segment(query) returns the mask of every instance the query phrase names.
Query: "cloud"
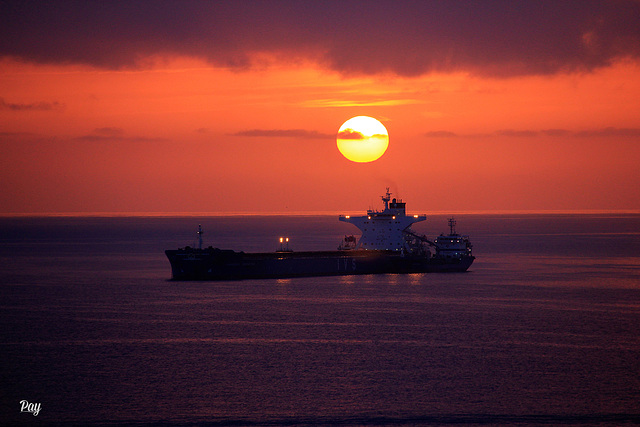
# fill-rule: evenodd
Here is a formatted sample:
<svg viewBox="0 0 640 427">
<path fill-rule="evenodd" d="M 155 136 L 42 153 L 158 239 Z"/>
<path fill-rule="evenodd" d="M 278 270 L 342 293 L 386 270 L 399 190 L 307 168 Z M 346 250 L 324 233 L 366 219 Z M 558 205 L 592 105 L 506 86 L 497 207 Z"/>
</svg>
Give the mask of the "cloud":
<svg viewBox="0 0 640 427">
<path fill-rule="evenodd" d="M 545 129 L 547 130 L 542 130 L 541 133 L 547 136 L 556 136 L 558 137 L 563 136 L 567 136 L 572 134 L 572 132 L 568 130 L 562 129 Z"/>
<path fill-rule="evenodd" d="M 450 131 L 433 131 L 425 133 L 425 136 L 432 138 L 450 138 L 459 136 L 455 133 Z"/>
<path fill-rule="evenodd" d="M 98 128 L 93 131 L 93 134 L 98 136 L 111 137 L 121 137 L 124 135 L 124 131 L 122 128 L 112 127 L 104 127 L 102 128 Z"/>
<path fill-rule="evenodd" d="M 607 128 L 591 130 L 577 132 L 575 136 L 582 137 L 640 137 L 640 128 L 625 128 L 605 127 Z"/>
<path fill-rule="evenodd" d="M 309 139 L 319 139 L 332 138 L 333 136 L 315 131 L 311 131 L 302 129 L 253 129 L 230 134 L 233 136 L 258 137 L 265 137 L 269 138 L 274 137 L 300 138 Z"/>
<path fill-rule="evenodd" d="M 332 107 L 348 107 L 395 106 L 418 104 L 424 103 L 424 101 L 413 99 L 389 99 L 385 100 L 381 99 L 365 100 L 341 99 L 316 99 L 314 100 L 309 100 L 302 103 L 302 106 L 314 108 L 315 107 L 323 108 Z"/>
<path fill-rule="evenodd" d="M 16 0 L 0 2 L 0 55 L 47 63 L 78 63 L 111 69 L 142 66 L 150 57 L 176 55 L 200 57 L 218 66 L 245 69 L 252 66 L 257 57 L 296 62 L 310 60 L 343 74 L 392 74 L 412 76 L 433 72 L 461 71 L 500 77 L 590 70 L 608 65 L 621 58 L 639 58 L 640 51 L 640 2 L 633 0 L 540 0 L 491 0 L 470 2 L 465 0 L 402 2 L 380 0 L 304 2 L 285 1 L 235 2 L 170 1 L 98 2 L 85 1 Z"/>
<path fill-rule="evenodd" d="M 564 129 L 555 129 L 533 130 L 523 130 L 505 129 L 503 130 L 499 130 L 494 133 L 494 135 L 514 137 L 520 138 L 521 137 L 525 138 L 536 137 L 541 135 L 546 136 L 556 137 L 571 136 L 576 136 L 576 132 Z"/>
<path fill-rule="evenodd" d="M 117 141 L 124 142 L 162 142 L 168 140 L 165 138 L 138 136 L 132 136 L 126 135 L 123 129 L 115 127 L 104 127 L 95 129 L 89 134 L 81 136 L 73 139 L 80 141 L 93 142 L 113 142 Z"/>
<path fill-rule="evenodd" d="M 498 135 L 504 136 L 519 137 L 531 137 L 538 136 L 539 132 L 538 131 L 526 130 L 520 130 L 507 129 L 503 130 L 500 130 L 495 133 Z"/>
<path fill-rule="evenodd" d="M 347 140 L 361 140 L 365 138 L 363 134 L 362 133 L 349 128 L 346 129 L 338 133 L 337 137 L 340 139 Z"/>
<path fill-rule="evenodd" d="M 7 103 L 4 98 L 0 98 L 0 110 L 19 111 L 44 111 L 59 110 L 63 108 L 63 104 L 56 102 L 41 102 L 25 104 L 19 103 Z"/>
<path fill-rule="evenodd" d="M 623 128 L 607 127 L 605 128 L 577 131 L 562 129 L 524 130 L 516 130 L 512 129 L 498 130 L 492 133 L 480 134 L 460 134 L 450 131 L 438 131 L 426 132 L 424 135 L 431 138 L 469 137 L 484 137 L 505 136 L 515 138 L 529 138 L 542 136 L 553 137 L 568 137 L 581 138 L 585 137 L 589 138 L 594 137 L 640 137 L 640 128 Z"/>
<path fill-rule="evenodd" d="M 28 138 L 35 136 L 35 134 L 30 132 L 0 132 L 0 141 L 4 142 L 4 140 L 6 140 Z"/>
<path fill-rule="evenodd" d="M 528 130 L 501 130 L 496 132 L 496 134 L 501 136 L 522 137 L 534 137 L 542 135 L 556 137 L 564 137 L 568 136 L 577 137 L 640 137 L 640 128 L 623 128 L 607 127 L 606 128 L 578 131 L 573 131 L 561 129 L 551 129 L 538 131 Z"/>
</svg>

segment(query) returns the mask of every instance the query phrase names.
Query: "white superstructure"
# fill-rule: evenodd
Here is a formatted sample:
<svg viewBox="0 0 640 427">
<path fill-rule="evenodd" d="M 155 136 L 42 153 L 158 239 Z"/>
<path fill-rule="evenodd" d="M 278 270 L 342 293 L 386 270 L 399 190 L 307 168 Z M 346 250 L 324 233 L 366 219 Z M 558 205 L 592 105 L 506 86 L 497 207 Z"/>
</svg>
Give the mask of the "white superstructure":
<svg viewBox="0 0 640 427">
<path fill-rule="evenodd" d="M 406 249 L 407 241 L 407 236 L 403 231 L 409 231 L 412 224 L 426 220 L 426 215 L 406 215 L 405 204 L 401 200 L 391 199 L 391 194 L 388 187 L 386 193 L 382 198 L 384 205 L 384 211 L 367 210 L 367 215 L 355 217 L 347 215 L 338 217 L 340 221 L 347 222 L 353 224 L 360 229 L 362 234 L 357 244 L 357 249 L 372 250 L 393 250 L 398 251 Z"/>
</svg>

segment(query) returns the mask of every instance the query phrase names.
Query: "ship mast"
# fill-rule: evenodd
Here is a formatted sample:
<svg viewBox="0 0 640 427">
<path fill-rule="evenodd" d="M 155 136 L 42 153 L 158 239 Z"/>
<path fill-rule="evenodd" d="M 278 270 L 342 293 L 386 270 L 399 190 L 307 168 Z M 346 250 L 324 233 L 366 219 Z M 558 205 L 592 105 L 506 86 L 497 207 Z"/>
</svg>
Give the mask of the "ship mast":
<svg viewBox="0 0 640 427">
<path fill-rule="evenodd" d="M 454 218 L 450 218 L 448 221 L 448 224 L 450 228 L 450 235 L 454 235 L 456 234 L 455 231 L 456 221 Z"/>
<path fill-rule="evenodd" d="M 385 207 L 385 211 L 389 209 L 389 208 L 388 204 L 391 199 L 390 187 L 386 187 L 386 195 L 381 197 L 383 202 L 384 202 Z"/>
<path fill-rule="evenodd" d="M 202 244 L 203 240 L 202 239 L 202 235 L 205 233 L 202 231 L 201 224 L 199 224 L 198 233 L 197 231 L 198 237 L 198 249 L 201 250 L 202 248 Z"/>
</svg>

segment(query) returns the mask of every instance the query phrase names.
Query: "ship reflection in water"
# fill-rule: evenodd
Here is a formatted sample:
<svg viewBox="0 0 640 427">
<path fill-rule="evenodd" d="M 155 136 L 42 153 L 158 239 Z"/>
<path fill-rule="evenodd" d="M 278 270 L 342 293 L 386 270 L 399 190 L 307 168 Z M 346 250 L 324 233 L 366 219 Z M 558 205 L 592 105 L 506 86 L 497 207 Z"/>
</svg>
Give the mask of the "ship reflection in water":
<svg viewBox="0 0 640 427">
<path fill-rule="evenodd" d="M 198 228 L 198 248 L 189 247 L 165 251 L 172 267 L 172 278 L 176 280 L 216 280 L 348 275 L 404 273 L 449 272 L 466 272 L 475 258 L 472 254 L 472 246 L 468 237 L 455 233 L 455 219 L 449 219 L 449 234 L 441 235 L 432 241 L 425 236 L 417 234 L 410 228 L 412 224 L 426 220 L 426 215 L 406 215 L 406 203 L 392 198 L 388 188 L 382 199 L 385 209 L 381 211 L 368 210 L 365 216 L 340 216 L 338 220 L 352 224 L 360 229 L 361 235 L 359 239 L 352 235 L 345 238 L 336 251 L 309 251 L 297 252 L 289 249 L 288 239 L 281 238 L 278 250 L 270 253 L 247 253 L 210 247 L 202 248 L 202 228 Z"/>
</svg>

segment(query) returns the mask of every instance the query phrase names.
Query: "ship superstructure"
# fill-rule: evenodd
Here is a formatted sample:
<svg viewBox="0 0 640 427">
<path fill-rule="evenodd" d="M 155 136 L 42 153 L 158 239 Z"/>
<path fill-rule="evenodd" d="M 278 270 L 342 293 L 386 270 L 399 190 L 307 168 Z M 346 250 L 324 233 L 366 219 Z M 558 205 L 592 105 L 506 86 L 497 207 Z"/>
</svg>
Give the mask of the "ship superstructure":
<svg viewBox="0 0 640 427">
<path fill-rule="evenodd" d="M 415 273 L 440 272 L 465 272 L 476 258 L 472 254 L 468 237 L 455 233 L 455 220 L 450 219 L 450 235 L 441 235 L 433 242 L 426 237 L 415 233 L 411 228 L 412 224 L 426 220 L 426 215 L 407 215 L 405 202 L 393 198 L 388 188 L 383 198 L 384 211 L 368 210 L 365 216 L 340 216 L 338 220 L 354 224 L 362 233 L 359 239 L 354 236 L 347 236 L 336 251 L 309 251 L 297 252 L 290 249 L 288 238 L 281 238 L 276 251 L 265 253 L 247 253 L 240 251 L 226 250 L 210 247 L 202 249 L 202 227 L 198 228 L 198 243 L 196 248 L 189 247 L 165 251 L 171 264 L 173 280 L 226 280 L 340 275 Z"/>
<path fill-rule="evenodd" d="M 368 210 L 366 215 L 362 216 L 353 216 L 347 215 L 338 217 L 340 221 L 351 223 L 360 229 L 361 236 L 356 245 L 355 249 L 372 250 L 382 250 L 405 251 L 409 250 L 407 238 L 407 232 L 410 232 L 410 228 L 412 224 L 426 220 L 426 215 L 406 215 L 406 203 L 396 199 L 391 199 L 391 194 L 388 187 L 386 193 L 382 198 L 384 205 L 384 211 Z"/>
<path fill-rule="evenodd" d="M 455 232 L 456 220 L 450 217 L 449 221 L 450 233 L 447 235 L 442 234 L 435 239 L 434 245 L 436 248 L 436 256 L 445 259 L 461 259 L 465 257 L 472 256 L 472 246 L 470 242 L 469 236 L 463 236 Z"/>
</svg>

